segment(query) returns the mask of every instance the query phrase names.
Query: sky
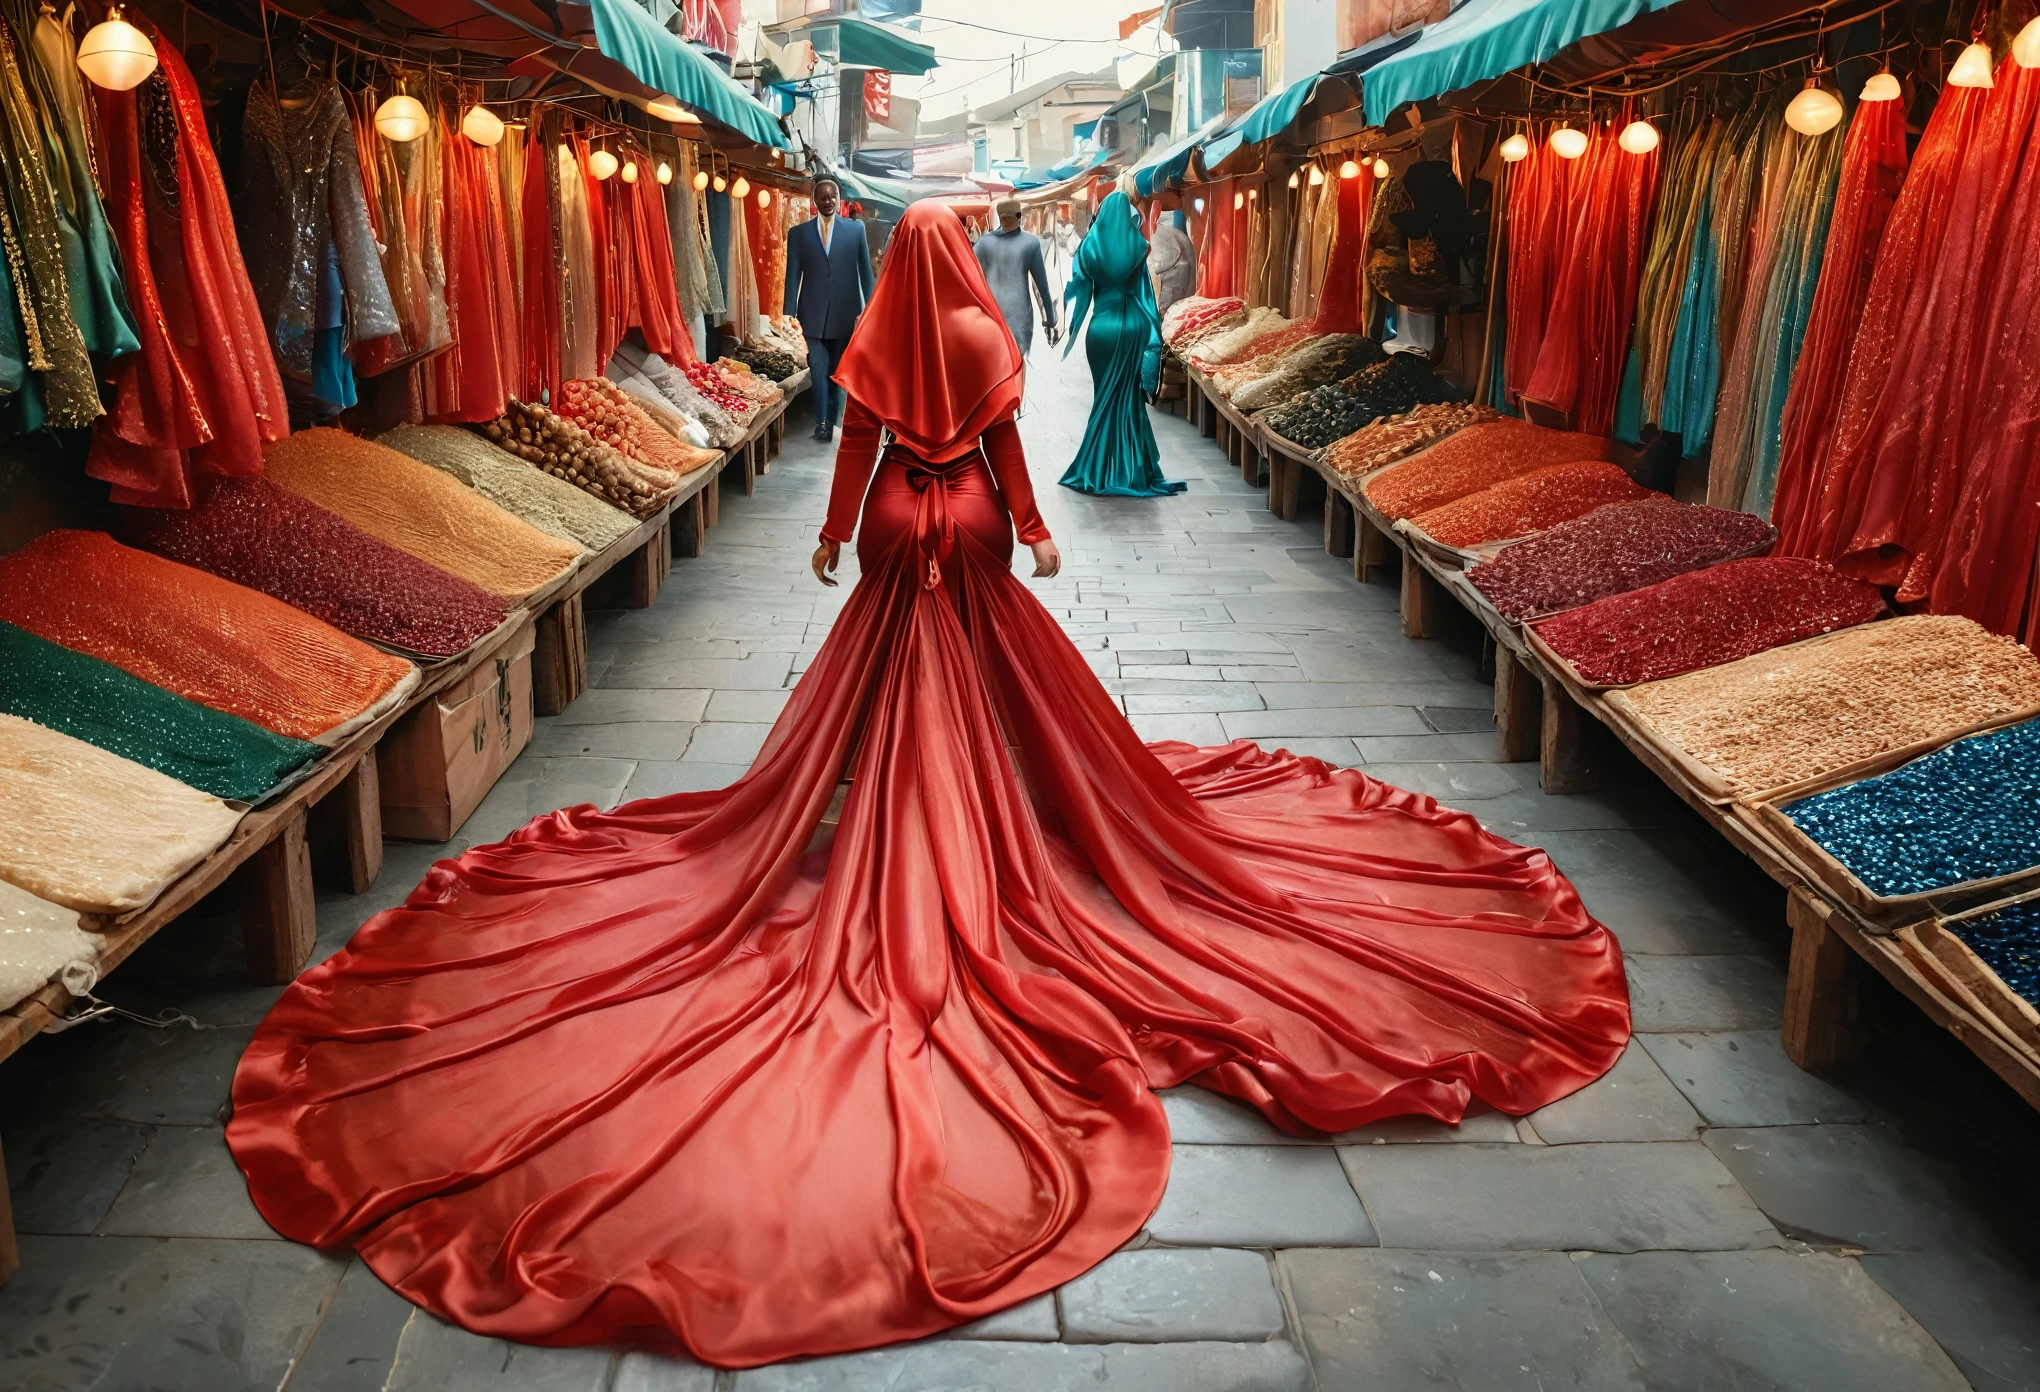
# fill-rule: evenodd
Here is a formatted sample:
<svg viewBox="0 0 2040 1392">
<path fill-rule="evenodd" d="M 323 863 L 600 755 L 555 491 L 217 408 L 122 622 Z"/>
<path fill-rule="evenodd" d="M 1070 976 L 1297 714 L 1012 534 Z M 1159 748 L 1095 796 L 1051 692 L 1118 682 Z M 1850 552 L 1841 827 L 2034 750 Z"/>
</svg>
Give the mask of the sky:
<svg viewBox="0 0 2040 1392">
<path fill-rule="evenodd" d="M 1138 0 L 1026 0 L 1022 3 L 993 3 L 989 0 L 923 0 L 921 41 L 934 47 L 943 63 L 920 80 L 897 80 L 895 92 L 920 99 L 923 120 L 949 115 L 974 102 L 981 105 L 1031 83 L 1063 72 L 1092 73 L 1139 49 L 1118 39 L 1119 20 L 1147 7 Z"/>
</svg>

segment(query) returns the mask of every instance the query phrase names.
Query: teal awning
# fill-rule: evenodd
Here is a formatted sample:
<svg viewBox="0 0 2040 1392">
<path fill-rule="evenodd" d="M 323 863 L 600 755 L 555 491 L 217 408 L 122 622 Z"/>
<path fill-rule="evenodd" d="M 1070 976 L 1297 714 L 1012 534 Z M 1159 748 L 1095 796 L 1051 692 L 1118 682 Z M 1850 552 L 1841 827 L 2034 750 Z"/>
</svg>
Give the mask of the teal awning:
<svg viewBox="0 0 2040 1392">
<path fill-rule="evenodd" d="M 1312 74 L 1263 99 L 1241 117 L 1229 134 L 1237 134 L 1239 143 L 1256 144 L 1280 135 L 1292 125 L 1318 85 L 1323 74 Z M 1212 154 L 1207 148 L 1207 164 L 1215 163 L 1225 156 Z"/>
<path fill-rule="evenodd" d="M 1363 78 L 1364 118 L 1369 125 L 1380 125 L 1398 108 L 1496 77 L 1525 65 L 1545 61 L 1578 40 L 1614 29 L 1644 14 L 1667 8 L 1677 0 L 1468 0 L 1461 9 L 1424 30 L 1416 42 L 1373 67 Z"/>
<path fill-rule="evenodd" d="M 1150 197 L 1158 186 L 1178 178 L 1187 171 L 1190 160 L 1201 143 L 1209 138 L 1224 123 L 1224 116 L 1215 118 L 1197 131 L 1173 144 L 1151 153 L 1134 167 L 1135 186 L 1139 196 Z"/>
<path fill-rule="evenodd" d="M 592 8 L 598 52 L 619 63 L 645 85 L 765 146 L 794 148 L 773 114 L 747 91 L 738 86 L 709 59 L 652 20 L 646 10 L 628 0 L 593 0 Z"/>
<path fill-rule="evenodd" d="M 922 75 L 938 66 L 939 60 L 933 48 L 907 39 L 898 31 L 887 26 L 851 17 L 840 17 L 810 27 L 805 33 L 818 35 L 830 29 L 836 31 L 836 58 L 842 65 L 876 68 L 904 75 Z"/>
</svg>

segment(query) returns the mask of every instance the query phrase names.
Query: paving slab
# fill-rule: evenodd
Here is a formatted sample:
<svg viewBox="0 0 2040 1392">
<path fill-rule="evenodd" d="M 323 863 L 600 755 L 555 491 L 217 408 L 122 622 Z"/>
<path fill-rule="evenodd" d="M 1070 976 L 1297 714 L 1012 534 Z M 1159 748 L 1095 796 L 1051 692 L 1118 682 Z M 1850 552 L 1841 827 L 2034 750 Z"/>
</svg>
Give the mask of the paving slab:
<svg viewBox="0 0 2040 1392">
<path fill-rule="evenodd" d="M 1669 1248 L 1724 1249 L 1776 1246 L 1783 1240 L 1730 1174 L 1702 1145 L 1691 1141 L 1649 1144 L 1399 1146 L 1341 1147 L 1338 1153 L 1387 1247 L 1492 1251 L 1526 1249 L 1629 1251 Z"/>
<path fill-rule="evenodd" d="M 1679 833 L 1603 830 L 1544 832 L 1533 838 L 1575 885 L 1590 912 L 1614 931 L 1626 954 L 1723 955 L 1763 955 L 1768 941 L 1750 926 L 1745 908 L 1726 887 L 1720 874 L 1693 842 Z"/>
<path fill-rule="evenodd" d="M 358 1256 L 348 1265 L 310 1341 L 290 1376 L 286 1392 L 382 1392 L 394 1362 L 400 1339 L 417 1308 L 383 1284 Z"/>
<path fill-rule="evenodd" d="M 777 720 L 792 694 L 790 688 L 778 691 L 756 690 L 721 690 L 713 692 L 707 703 L 704 718 L 711 721 L 759 722 L 770 724 Z"/>
<path fill-rule="evenodd" d="M 1001 1343 L 938 1339 L 864 1353 L 783 1364 L 737 1372 L 728 1392 L 1084 1392 L 1103 1387 L 1115 1392 L 1314 1392 L 1310 1369 L 1301 1352 L 1288 1342 L 1083 1345 L 1018 1342 Z"/>
<path fill-rule="evenodd" d="M 1117 1253 L 1058 1291 L 1063 1337 L 1073 1343 L 1220 1341 L 1243 1342 L 1272 1338 L 1284 1332 L 1285 1316 L 1266 1256 L 1255 1250 L 1153 1247 Z"/>
<path fill-rule="evenodd" d="M 1362 755 L 1368 762 L 1427 762 L 1454 763 L 1473 762 L 1491 764 L 1500 761 L 1503 753 L 1498 732 L 1450 732 L 1412 735 L 1360 737 L 1359 742 Z M 1419 719 L 1429 723 L 1429 718 L 1419 711 Z"/>
<path fill-rule="evenodd" d="M 1443 805 L 1476 812 L 1484 817 L 1484 808 L 1490 800 L 1521 793 L 1522 789 L 1516 779 L 1503 766 L 1475 763 L 1370 763 L 1363 768 L 1368 775 L 1400 788 L 1430 796 Z"/>
<path fill-rule="evenodd" d="M 785 653 L 758 652 L 743 656 L 682 658 L 669 653 L 670 644 L 630 644 L 619 650 L 595 687 L 777 690 L 783 687 L 793 667 L 793 657 Z"/>
<path fill-rule="evenodd" d="M 1446 1388 L 1477 1392 L 1544 1392 L 1559 1388 L 1612 1392 L 1642 1392 L 1646 1385 L 1636 1357 L 1583 1280 L 1572 1259 L 1564 1253 L 1298 1249 L 1278 1254 L 1320 1387 L 1389 1392 L 1426 1392 Z"/>
<path fill-rule="evenodd" d="M 1945 1250 L 1994 1245 L 1992 1228 L 1958 1197 L 1952 1176 L 1943 1166 L 1905 1144 L 1895 1132 L 1878 1125 L 1835 1125 L 1714 1129 L 1705 1134 L 1705 1144 L 1737 1178 L 1756 1203 L 1785 1232 L 1822 1246 L 1846 1245 L 1871 1251 Z"/>
<path fill-rule="evenodd" d="M 640 1352 L 630 1352 L 619 1357 L 613 1383 L 607 1392 L 714 1392 L 717 1385 L 717 1370 L 686 1359 Z"/>
<path fill-rule="evenodd" d="M 1004 1310 L 949 1330 L 945 1337 L 965 1339 L 1052 1342 L 1062 1337 L 1055 1292 L 1046 1292 Z"/>
<path fill-rule="evenodd" d="M 685 753 L 698 725 L 676 721 L 648 721 L 560 724 L 542 718 L 526 753 L 533 758 L 590 756 L 623 759 L 678 759 Z"/>
<path fill-rule="evenodd" d="M 1957 1251 L 1866 1254 L 1857 1259 L 1864 1272 L 1903 1306 L 1941 1346 L 1977 1392 L 2027 1392 L 2040 1386 L 2040 1280 L 1976 1246 Z"/>
<path fill-rule="evenodd" d="M 1669 1252 L 1588 1256 L 1579 1263 L 1581 1273 L 1641 1361 L 1651 1388 L 1669 1392 L 1847 1389 L 1851 1392 L 1961 1392 L 1967 1385 L 1940 1346 L 1852 1261 L 1824 1253 L 1800 1250 L 1757 1252 Z"/>
<path fill-rule="evenodd" d="M 1535 1134 L 1546 1143 L 1558 1145 L 1588 1142 L 1646 1142 L 1691 1140 L 1701 1130 L 1701 1118 L 1683 1094 L 1660 1069 L 1639 1038 L 1632 1038 L 1610 1072 L 1570 1096 L 1531 1113 L 1528 1121 Z"/>
<path fill-rule="evenodd" d="M 160 1030 L 114 1019 L 35 1039 L 33 1059 L 23 1057 L 12 1069 L 0 1070 L 0 1115 L 23 1118 L 95 1117 L 152 1125 L 207 1125 L 225 1122 L 234 1069 L 253 1035 L 252 1027 L 194 1029 L 180 1025 Z"/>
<path fill-rule="evenodd" d="M 1175 713 L 1171 714 L 1146 714 L 1129 717 L 1130 723 L 1142 740 L 1149 743 L 1171 740 L 1177 740 L 1200 746 L 1228 744 L 1229 738 L 1215 713 Z"/>
<path fill-rule="evenodd" d="M 1170 683 L 1174 689 L 1164 692 L 1136 692 L 1122 693 L 1125 709 L 1129 715 L 1148 715 L 1172 713 L 1213 713 L 1254 711 L 1262 709 L 1260 695 L 1249 683 L 1185 682 Z"/>
<path fill-rule="evenodd" d="M 1639 1033 L 1657 1033 L 1777 1029 L 1782 1012 L 1784 975 L 1770 960 L 1745 956 L 1638 956 L 1624 958 L 1631 993 L 1632 1027 Z"/>
<path fill-rule="evenodd" d="M 1385 705 L 1342 708 L 1310 708 L 1232 712 L 1219 717 L 1229 737 L 1267 742 L 1296 737 L 1347 737 L 1420 734 L 1428 731 L 1412 707 Z"/>
<path fill-rule="evenodd" d="M 591 757 L 538 758 L 522 756 L 499 780 L 458 832 L 474 846 L 499 842 L 536 817 L 560 808 L 588 804 L 607 810 L 621 800 L 635 766 L 634 761 Z"/>
<path fill-rule="evenodd" d="M 1185 1246 L 1282 1247 L 1300 1245 L 1372 1245 L 1376 1240 L 1373 1228 L 1331 1148 L 1302 1146 L 1176 1145 L 1167 1189 L 1147 1228 L 1155 1242 Z"/>
<path fill-rule="evenodd" d="M 9 1126 L 0 1142 L 4 1151 L 14 1223 L 19 1232 L 49 1234 L 84 1234 L 92 1232 L 107 1212 L 148 1143 L 153 1129 L 142 1125 L 114 1120 L 78 1118 Z"/>
<path fill-rule="evenodd" d="M 383 1392 L 561 1392 L 609 1392 L 615 1356 L 605 1349 L 559 1349 L 535 1347 L 476 1335 L 417 1310 L 403 1329 Z"/>
<path fill-rule="evenodd" d="M 622 802 L 668 796 L 675 793 L 709 791 L 727 787 L 749 771 L 749 764 L 696 761 L 661 762 L 643 761 L 637 764 L 626 787 Z"/>
<path fill-rule="evenodd" d="M 568 725 L 649 722 L 697 722 L 703 720 L 713 694 L 706 689 L 656 688 L 652 689 L 594 688 L 582 692 L 560 714 L 542 719 L 554 725 Z"/>
<path fill-rule="evenodd" d="M 773 727 L 768 723 L 710 722 L 697 727 L 683 757 L 684 761 L 742 765 L 748 767 L 755 759 Z"/>
<path fill-rule="evenodd" d="M 1785 1055 L 1778 1032 L 1766 1030 L 1701 1034 L 1646 1034 L 1637 1038 L 1668 1077 L 1712 1126 L 1762 1127 L 1812 1123 L 1860 1122 L 1871 1119 L 1872 1108 L 1800 1068 Z"/>
<path fill-rule="evenodd" d="M 237 1238 L 281 1240 L 252 1205 L 245 1180 L 226 1145 L 222 1128 L 168 1126 L 157 1129 L 97 1231 L 104 1236 Z"/>
</svg>

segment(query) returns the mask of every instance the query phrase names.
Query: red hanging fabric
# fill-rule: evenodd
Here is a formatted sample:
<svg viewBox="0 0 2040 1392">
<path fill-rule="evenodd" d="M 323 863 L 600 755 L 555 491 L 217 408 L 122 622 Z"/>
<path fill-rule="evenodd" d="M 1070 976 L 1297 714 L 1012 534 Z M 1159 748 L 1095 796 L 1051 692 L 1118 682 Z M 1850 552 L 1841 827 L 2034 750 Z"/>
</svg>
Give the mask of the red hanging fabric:
<svg viewBox="0 0 2040 1392">
<path fill-rule="evenodd" d="M 1529 154 L 1510 168 L 1507 215 L 1508 227 L 1506 303 L 1507 333 L 1504 357 L 1504 380 L 1508 402 L 1519 401 L 1533 374 L 1551 310 L 1551 302 L 1563 246 L 1565 221 L 1573 175 L 1580 161 L 1561 159 L 1542 140 L 1533 143 Z"/>
<path fill-rule="evenodd" d="M 487 190 L 494 182 L 488 150 L 448 130 L 442 136 L 446 207 L 442 255 L 448 270 L 448 309 L 457 341 L 453 350 L 436 356 L 427 366 L 429 421 L 472 423 L 493 420 L 504 414 L 514 383 L 499 335 L 507 291 L 497 277 L 508 266 L 499 224 L 492 219 Z"/>
<path fill-rule="evenodd" d="M 637 323 L 650 350 L 669 361 L 685 362 L 692 360 L 691 347 L 684 351 L 679 346 L 688 338 L 682 324 L 662 192 L 642 179 L 625 187 L 632 238 L 633 277 L 636 295 Z"/>
<path fill-rule="evenodd" d="M 1907 158 L 1904 102 L 1861 101 L 1850 127 L 1820 276 L 1799 361 L 1790 386 L 1782 421 L 1782 445 L 1773 513 L 1781 555 L 1808 555 L 1808 542 L 1816 533 L 1820 494 L 1845 389 L 1851 348 L 1871 286 L 1880 245 L 1905 179 Z"/>
<path fill-rule="evenodd" d="M 1364 273 L 1367 250 L 1366 230 L 1370 218 L 1375 181 L 1366 171 L 1351 177 L 1336 177 L 1338 206 L 1333 242 L 1327 257 L 1326 270 L 1312 331 L 1320 334 L 1364 332 L 1365 326 L 1364 303 Z"/>
<path fill-rule="evenodd" d="M 1204 186 L 1201 194 L 1206 204 L 1205 218 L 1208 244 L 1200 261 L 1200 295 L 1215 298 L 1225 298 L 1236 294 L 1234 247 L 1237 229 L 1237 217 L 1231 206 L 1233 180 L 1224 180 Z"/>
</svg>

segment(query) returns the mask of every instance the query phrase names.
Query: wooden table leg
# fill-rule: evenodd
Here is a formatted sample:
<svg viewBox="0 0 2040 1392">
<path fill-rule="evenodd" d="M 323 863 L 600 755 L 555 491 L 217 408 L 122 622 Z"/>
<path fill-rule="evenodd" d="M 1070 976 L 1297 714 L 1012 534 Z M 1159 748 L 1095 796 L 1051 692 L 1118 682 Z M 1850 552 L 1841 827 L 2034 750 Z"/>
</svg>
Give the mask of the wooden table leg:
<svg viewBox="0 0 2040 1392">
<path fill-rule="evenodd" d="M 1435 636 L 1441 632 L 1448 607 L 1455 607 L 1441 585 L 1417 563 L 1412 552 L 1403 549 L 1401 580 L 1401 615 L 1406 636 L 1413 639 Z"/>
<path fill-rule="evenodd" d="M 1299 466 L 1282 454 L 1276 453 L 1268 457 L 1268 508 L 1272 515 L 1283 520 L 1294 520 L 1296 486 L 1292 476 Z"/>
<path fill-rule="evenodd" d="M 1550 795 L 1587 791 L 1596 785 L 1596 772 L 1593 766 L 1591 738 L 1595 722 L 1579 707 L 1559 683 L 1547 680 L 1543 683 L 1540 752 L 1540 787 Z"/>
<path fill-rule="evenodd" d="M 756 441 L 747 441 L 740 451 L 742 471 L 741 476 L 742 490 L 745 496 L 752 496 L 755 492 L 758 473 Z"/>
<path fill-rule="evenodd" d="M 308 831 L 316 879 L 355 895 L 366 892 L 377 880 L 384 859 L 378 764 L 372 749 L 357 762 L 352 772 L 309 810 Z"/>
<path fill-rule="evenodd" d="M 302 810 L 281 826 L 276 837 L 234 872 L 238 882 L 246 960 L 251 975 L 259 984 L 282 984 L 293 980 L 308 959 L 316 940 L 316 913 L 306 815 Z"/>
<path fill-rule="evenodd" d="M 1216 438 L 1219 432 L 1221 419 L 1214 404 L 1200 393 L 1200 412 L 1198 424 L 1201 435 L 1208 438 Z"/>
<path fill-rule="evenodd" d="M 1543 685 L 1508 648 L 1497 644 L 1494 684 L 1494 715 L 1501 739 L 1504 760 L 1508 762 L 1526 762 L 1539 759 L 1541 754 Z"/>
<path fill-rule="evenodd" d="M 11 1201 L 5 1185 L 0 1185 L 0 1286 L 4 1284 L 19 1267 L 19 1253 L 11 1208 Z M 4 1155 L 0 1155 L 0 1174 L 4 1174 Z"/>
<path fill-rule="evenodd" d="M 1397 549 L 1389 537 L 1356 510 L 1355 516 L 1356 540 L 1354 555 L 1354 579 L 1363 583 L 1369 579 L 1371 570 L 1398 565 Z"/>
<path fill-rule="evenodd" d="M 559 714 L 587 688 L 587 648 L 583 596 L 578 591 L 549 606 L 536 620 L 533 665 L 535 713 L 548 716 Z"/>
<path fill-rule="evenodd" d="M 618 565 L 613 573 L 621 573 L 621 585 L 617 607 L 628 609 L 646 609 L 654 603 L 670 570 L 671 542 L 667 534 L 670 521 Z"/>
<path fill-rule="evenodd" d="M 1324 549 L 1328 555 L 1340 558 L 1353 558 L 1356 548 L 1356 514 L 1349 500 L 1336 490 L 1328 488 L 1323 518 Z"/>
<path fill-rule="evenodd" d="M 1829 909 L 1801 887 L 1793 887 L 1788 894 L 1787 913 L 1792 939 L 1781 1036 L 1784 1051 L 1800 1068 L 1816 1072 L 1848 1059 L 1861 1046 L 1857 1026 L 1860 967 L 1852 948 L 1828 924 Z"/>
<path fill-rule="evenodd" d="M 719 501 L 724 479 L 722 466 L 718 465 L 716 474 L 696 496 L 699 500 L 702 513 L 701 526 L 706 527 L 715 527 L 719 525 Z"/>
<path fill-rule="evenodd" d="M 689 558 L 702 556 L 705 551 L 708 516 L 712 500 L 718 489 L 719 480 L 712 480 L 704 490 L 682 504 L 673 513 L 671 526 L 673 535 L 672 550 L 676 556 Z"/>
</svg>

